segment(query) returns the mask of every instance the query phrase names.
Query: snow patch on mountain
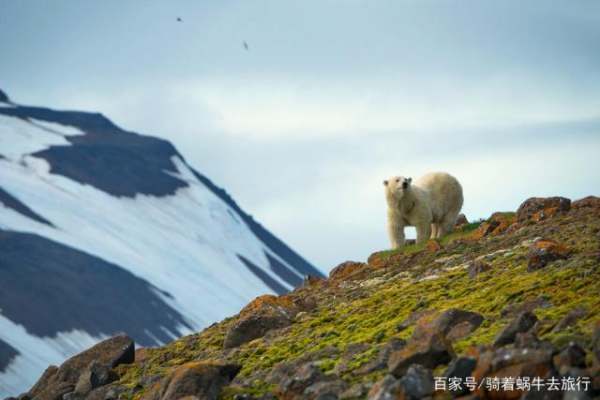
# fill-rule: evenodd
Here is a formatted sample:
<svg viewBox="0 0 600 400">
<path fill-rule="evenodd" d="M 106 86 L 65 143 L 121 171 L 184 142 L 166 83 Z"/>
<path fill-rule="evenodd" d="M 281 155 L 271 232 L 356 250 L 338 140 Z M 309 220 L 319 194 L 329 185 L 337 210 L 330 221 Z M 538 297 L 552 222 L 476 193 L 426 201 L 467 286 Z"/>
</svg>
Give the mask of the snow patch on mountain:
<svg viewBox="0 0 600 400">
<path fill-rule="evenodd" d="M 46 366 L 59 363 L 69 356 L 114 333 L 114 326 L 127 326 L 136 315 L 123 315 L 123 311 L 160 312 L 163 318 L 145 318 L 148 329 L 130 326 L 138 343 L 157 345 L 235 313 L 256 295 L 289 290 L 302 283 L 305 273 L 320 275 L 318 271 L 240 209 L 228 194 L 189 166 L 168 142 L 122 130 L 100 114 L 96 114 L 12 105 L 0 100 L 0 236 L 9 257 L 0 258 L 0 264 L 8 278 L 15 279 L 22 293 L 0 283 L 0 288 L 8 293 L 0 297 L 0 340 L 9 346 L 4 346 L 9 365 L 0 368 L 0 396 L 17 394 L 33 384 Z M 19 275 L 20 266 L 30 274 L 37 270 L 38 276 L 67 281 L 73 290 L 67 294 L 38 281 L 34 287 L 45 291 L 37 297 L 25 291 L 27 278 Z M 100 306 L 116 312 L 110 324 L 77 320 L 87 313 L 97 312 Z M 95 287 L 94 279 L 112 287 L 110 279 L 119 279 L 121 284 L 107 289 L 121 304 L 101 304 L 103 287 Z M 56 319 L 41 323 L 47 317 L 49 304 L 56 308 Z M 76 301 L 86 288 L 77 284 L 89 285 L 91 299 Z M 20 301 L 30 315 L 18 315 Z M 35 323 L 35 312 L 45 315 Z M 127 287 L 135 288 L 127 299 Z M 46 305 L 43 295 L 52 296 Z M 79 308 L 75 317 L 70 307 Z M 62 304 L 63 298 L 76 304 Z M 86 279 L 78 283 L 79 274 Z"/>
</svg>

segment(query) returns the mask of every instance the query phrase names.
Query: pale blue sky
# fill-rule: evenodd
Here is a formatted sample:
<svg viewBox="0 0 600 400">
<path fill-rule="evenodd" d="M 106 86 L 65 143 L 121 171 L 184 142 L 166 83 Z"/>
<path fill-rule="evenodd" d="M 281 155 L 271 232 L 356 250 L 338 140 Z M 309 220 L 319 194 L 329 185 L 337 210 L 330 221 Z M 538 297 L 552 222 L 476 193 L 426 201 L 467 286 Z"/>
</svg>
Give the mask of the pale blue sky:
<svg viewBox="0 0 600 400">
<path fill-rule="evenodd" d="M 599 193 L 600 117 L 600 1 L 533 1 L 358 1 L 65 1 L 4 0 L 0 2 L 0 85 L 16 102 L 103 112 L 124 128 L 170 139 L 193 165 L 229 191 L 243 207 L 325 271 L 346 259 L 365 259 L 371 252 L 387 247 L 382 179 L 391 174 L 417 176 L 430 170 L 445 170 L 458 176 L 465 188 L 465 212 L 469 218 L 484 217 L 497 210 L 513 210 L 529 195 L 563 195 L 574 198 Z"/>
</svg>

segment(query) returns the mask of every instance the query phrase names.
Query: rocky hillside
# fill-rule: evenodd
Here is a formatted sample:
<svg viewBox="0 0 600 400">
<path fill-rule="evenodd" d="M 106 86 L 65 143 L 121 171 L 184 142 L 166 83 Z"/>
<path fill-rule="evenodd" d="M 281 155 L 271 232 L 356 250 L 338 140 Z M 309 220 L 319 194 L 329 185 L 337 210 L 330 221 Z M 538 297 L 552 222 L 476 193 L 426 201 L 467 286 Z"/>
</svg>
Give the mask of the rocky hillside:
<svg viewBox="0 0 600 400">
<path fill-rule="evenodd" d="M 407 399 L 460 397 L 472 399 L 586 399 L 600 396 L 600 198 L 590 197 L 573 202 L 559 198 L 530 198 L 515 212 L 495 213 L 486 221 L 461 224 L 453 234 L 423 246 L 410 245 L 399 251 L 383 251 L 372 254 L 366 263 L 346 262 L 333 269 L 328 279 L 308 278 L 303 286 L 286 295 L 259 297 L 242 309 L 239 314 L 162 347 L 135 350 L 129 337 L 114 337 L 56 367 L 50 367 L 24 399 L 179 399 Z"/>
</svg>

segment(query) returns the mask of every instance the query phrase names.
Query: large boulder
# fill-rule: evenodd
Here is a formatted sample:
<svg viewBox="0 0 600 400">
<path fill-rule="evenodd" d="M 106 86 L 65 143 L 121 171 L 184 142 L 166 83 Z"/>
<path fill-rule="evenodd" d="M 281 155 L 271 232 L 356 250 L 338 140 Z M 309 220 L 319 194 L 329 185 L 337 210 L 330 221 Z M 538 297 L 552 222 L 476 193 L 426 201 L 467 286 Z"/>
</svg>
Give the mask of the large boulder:
<svg viewBox="0 0 600 400">
<path fill-rule="evenodd" d="M 400 380 L 400 383 L 407 397 L 411 399 L 422 399 L 432 395 L 434 391 L 434 380 L 432 371 L 418 364 L 412 364 L 405 374 Z"/>
<path fill-rule="evenodd" d="M 481 223 L 481 225 L 473 232 L 472 237 L 475 239 L 480 239 L 487 236 L 495 236 L 500 234 L 506 231 L 515 221 L 515 217 L 514 213 L 510 212 L 497 212 L 492 214 L 489 219 Z"/>
<path fill-rule="evenodd" d="M 329 278 L 335 281 L 342 280 L 346 280 L 354 275 L 363 275 L 359 272 L 364 272 L 368 267 L 368 265 L 360 262 L 347 261 L 340 264 L 331 270 L 329 274 Z"/>
<path fill-rule="evenodd" d="M 311 385 L 306 388 L 303 393 L 302 399 L 327 400 L 337 400 L 348 388 L 348 384 L 344 380 L 337 378 L 328 380 L 318 382 Z"/>
<path fill-rule="evenodd" d="M 403 388 L 398 379 L 397 379 L 392 375 L 386 375 L 385 377 L 376 383 L 371 389 L 368 394 L 368 400 L 382 400 L 405 399 L 406 397 L 404 393 Z"/>
<path fill-rule="evenodd" d="M 135 346 L 133 340 L 125 335 L 118 335 L 105 340 L 65 361 L 60 367 L 49 367 L 30 390 L 28 394 L 31 398 L 47 400 L 62 400 L 63 395 L 74 391 L 77 384 L 82 392 L 88 392 L 96 387 L 110 382 L 115 377 L 110 373 L 111 369 L 121 364 L 133 363 L 135 356 Z"/>
<path fill-rule="evenodd" d="M 518 377 L 528 379 L 532 383 L 535 377 L 544 380 L 557 375 L 552 363 L 552 351 L 544 349 L 532 349 L 502 348 L 500 349 L 490 349 L 483 352 L 479 355 L 476 367 L 472 374 L 476 382 L 486 382 L 497 380 L 501 382 L 506 379 Z M 485 384 L 478 387 L 477 392 L 479 398 L 488 399 L 518 399 L 536 394 L 543 395 L 538 398 L 551 399 L 555 397 L 548 397 L 548 392 L 538 393 L 533 391 L 526 393 L 515 386 L 514 390 L 504 390 L 492 388 Z"/>
<path fill-rule="evenodd" d="M 473 261 L 468 264 L 467 272 L 468 271 L 469 278 L 474 279 L 480 274 L 488 271 L 492 269 L 491 265 L 481 260 L 475 260 Z"/>
<path fill-rule="evenodd" d="M 51 366 L 47 367 L 38 380 L 31 388 L 28 393 L 28 396 L 32 398 L 37 396 L 49 387 L 49 386 L 53 381 L 53 379 L 56 374 L 58 370 L 58 366 Z"/>
<path fill-rule="evenodd" d="M 582 347 L 575 343 L 571 342 L 561 351 L 555 355 L 554 354 L 553 361 L 554 365 L 557 371 L 561 372 L 562 374 L 566 374 L 568 370 L 573 367 L 578 368 L 586 368 L 586 351 Z"/>
<path fill-rule="evenodd" d="M 247 305 L 240 313 L 237 319 L 228 330 L 225 337 L 223 345 L 225 349 L 237 347 L 252 340 L 262 337 L 271 330 L 283 328 L 290 325 L 299 312 L 311 309 L 315 305 L 308 300 L 287 295 L 281 296 L 265 295 L 257 298 Z"/>
<path fill-rule="evenodd" d="M 466 357 L 462 356 L 458 357 L 451 361 L 444 373 L 444 377 L 448 380 L 453 379 L 457 379 L 461 382 L 465 382 L 467 377 L 471 376 L 475 367 L 477 363 L 477 359 L 470 357 Z M 465 394 L 469 391 L 467 387 L 461 385 L 459 388 L 458 386 L 452 395 L 458 395 Z"/>
<path fill-rule="evenodd" d="M 94 359 L 80 375 L 75 387 L 74 392 L 78 394 L 85 395 L 97 388 L 108 384 L 119 378 L 107 365 L 102 364 L 95 360 Z"/>
<path fill-rule="evenodd" d="M 312 362 L 307 362 L 292 373 L 286 376 L 279 382 L 277 390 L 278 398 L 285 399 L 301 399 L 306 398 L 307 393 L 305 393 L 306 389 L 314 395 L 328 389 L 318 384 L 322 382 L 331 380 L 324 374 L 316 363 Z M 340 388 L 340 392 L 344 389 Z"/>
<path fill-rule="evenodd" d="M 191 396 L 196 399 L 201 400 L 216 400 L 224 386 L 229 384 L 241 369 L 238 365 L 206 361 L 196 361 L 184 364 L 176 368 L 151 389 L 143 398 L 145 400 L 176 400 Z"/>
<path fill-rule="evenodd" d="M 536 316 L 531 312 L 523 312 L 510 322 L 497 336 L 493 345 L 497 347 L 512 343 L 514 342 L 518 333 L 523 333 L 527 332 L 532 329 L 535 324 L 538 320 Z"/>
<path fill-rule="evenodd" d="M 547 239 L 541 239 L 535 241 L 530 247 L 527 257 L 528 261 L 528 271 L 531 272 L 545 267 L 549 263 L 556 260 L 568 258 L 572 252 L 569 248 L 553 240 Z"/>
<path fill-rule="evenodd" d="M 587 197 L 574 201 L 571 205 L 572 209 L 591 208 L 600 208 L 600 197 L 592 196 L 587 196 Z"/>
<path fill-rule="evenodd" d="M 563 213 L 569 211 L 571 207 L 571 200 L 563 197 L 550 197 L 546 198 L 536 197 L 525 200 L 520 206 L 517 211 L 517 222 L 522 223 L 528 221 L 538 222 L 554 216 L 560 213 Z"/>
<path fill-rule="evenodd" d="M 417 323 L 415 330 L 413 334 L 413 338 L 425 337 L 437 333 L 442 335 L 449 340 L 452 341 L 465 337 L 478 328 L 484 320 L 483 316 L 477 313 L 453 308 L 444 311 L 436 317 L 432 319 L 429 315 L 425 315 Z"/>
<path fill-rule="evenodd" d="M 414 338 L 403 348 L 391 354 L 388 363 L 389 372 L 395 376 L 399 377 L 403 376 L 412 364 L 419 364 L 428 368 L 433 369 L 439 365 L 447 364 L 454 356 L 454 352 L 450 343 L 443 334 L 437 333 L 427 337 L 419 338 Z"/>
<path fill-rule="evenodd" d="M 427 398 L 434 393 L 434 379 L 431 371 L 419 364 L 414 364 L 409 367 L 404 376 L 399 379 L 392 375 L 387 375 L 372 387 L 368 395 L 368 400 L 388 400 L 399 399 L 414 400 Z"/>
<path fill-rule="evenodd" d="M 458 228 L 468 224 L 469 222 L 465 214 L 461 213 L 460 213 L 457 218 L 455 223 L 455 227 Z"/>
</svg>

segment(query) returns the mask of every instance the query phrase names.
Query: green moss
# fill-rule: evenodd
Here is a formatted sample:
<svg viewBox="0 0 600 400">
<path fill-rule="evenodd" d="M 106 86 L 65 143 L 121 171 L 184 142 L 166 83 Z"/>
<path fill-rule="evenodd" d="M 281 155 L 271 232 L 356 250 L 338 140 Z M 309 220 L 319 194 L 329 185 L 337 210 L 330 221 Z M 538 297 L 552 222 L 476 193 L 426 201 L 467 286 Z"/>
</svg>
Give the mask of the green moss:
<svg viewBox="0 0 600 400">
<path fill-rule="evenodd" d="M 267 339 L 259 339 L 242 346 L 234 352 L 223 354 L 221 347 L 230 319 L 214 326 L 195 336 L 182 339 L 160 349 L 150 351 L 146 364 L 123 368 L 121 382 L 134 387 L 143 374 L 164 374 L 169 368 L 190 360 L 212 356 L 241 364 L 240 380 L 250 379 L 263 373 L 262 377 L 242 387 L 228 388 L 226 399 L 240 393 L 258 395 L 274 389 L 263 381 L 266 372 L 282 361 L 288 362 L 330 348 L 330 357 L 318 359 L 319 366 L 325 373 L 331 373 L 340 362 L 340 356 L 351 343 L 365 343 L 371 346 L 350 360 L 342 377 L 350 383 L 373 382 L 381 377 L 386 371 L 379 371 L 363 376 L 356 376 L 354 372 L 377 357 L 381 345 L 393 338 L 409 339 L 414 331 L 414 325 L 398 333 L 397 326 L 415 311 L 428 310 L 438 313 L 450 308 L 457 308 L 477 312 L 485 317 L 483 324 L 471 334 L 453 344 L 456 352 L 461 355 L 472 346 L 491 343 L 495 337 L 511 320 L 501 313 L 506 307 L 542 297 L 550 306 L 539 308 L 534 312 L 547 328 L 541 332 L 542 339 L 549 340 L 559 346 L 571 340 L 589 341 L 592 331 L 592 324 L 600 318 L 600 270 L 597 259 L 592 255 L 597 251 L 598 239 L 591 239 L 572 221 L 565 217 L 560 223 L 561 229 L 551 234 L 553 239 L 568 243 L 576 252 L 566 261 L 554 262 L 539 271 L 527 272 L 527 248 L 517 245 L 521 239 L 539 236 L 541 227 L 534 225 L 519 232 L 520 236 L 487 238 L 479 242 L 464 241 L 447 252 L 443 250 L 433 253 L 424 250 L 424 245 L 405 246 L 401 251 L 383 251 L 376 256 L 389 260 L 385 270 L 386 277 L 409 269 L 411 276 L 425 275 L 434 264 L 435 259 L 454 254 L 470 259 L 509 247 L 511 252 L 493 257 L 489 262 L 491 268 L 472 280 L 464 269 L 440 271 L 437 279 L 414 281 L 401 275 L 373 288 L 359 289 L 361 296 L 351 296 L 342 288 L 316 289 L 319 300 L 317 308 L 285 330 L 283 334 Z M 582 307 L 589 312 L 569 329 L 556 332 L 551 329 L 574 307 Z M 467 237 L 482 221 L 469 224 L 441 240 L 446 245 L 458 239 Z M 403 259 L 403 263 L 397 261 L 396 256 Z M 402 254 L 414 255 L 403 258 Z M 406 259 L 411 263 L 407 268 Z"/>
</svg>

